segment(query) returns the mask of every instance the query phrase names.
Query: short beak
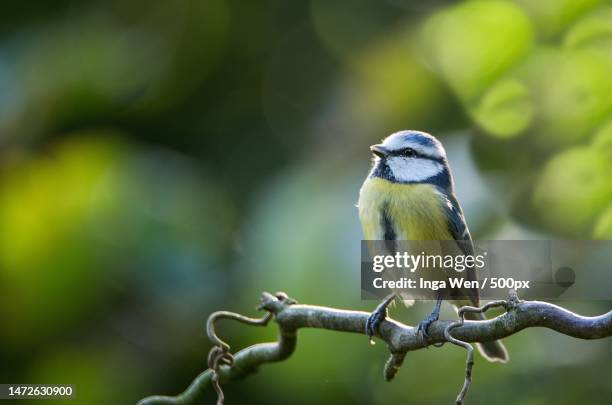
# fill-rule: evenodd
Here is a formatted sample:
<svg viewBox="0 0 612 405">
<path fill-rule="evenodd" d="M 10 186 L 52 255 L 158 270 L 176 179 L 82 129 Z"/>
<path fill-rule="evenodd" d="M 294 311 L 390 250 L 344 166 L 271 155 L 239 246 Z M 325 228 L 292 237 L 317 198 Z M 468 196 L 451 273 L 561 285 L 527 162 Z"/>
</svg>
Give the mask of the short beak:
<svg viewBox="0 0 612 405">
<path fill-rule="evenodd" d="M 386 148 L 379 144 L 375 145 L 370 146 L 370 149 L 372 152 L 373 153 L 379 157 L 383 158 L 384 157 L 388 154 L 388 150 Z"/>
</svg>

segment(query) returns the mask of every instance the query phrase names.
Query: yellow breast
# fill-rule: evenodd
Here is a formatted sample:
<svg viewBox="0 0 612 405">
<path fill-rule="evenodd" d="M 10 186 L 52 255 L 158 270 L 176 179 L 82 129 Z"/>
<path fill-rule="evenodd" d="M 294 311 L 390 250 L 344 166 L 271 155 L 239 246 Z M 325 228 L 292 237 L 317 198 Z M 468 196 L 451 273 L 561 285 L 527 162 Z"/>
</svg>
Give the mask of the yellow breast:
<svg viewBox="0 0 612 405">
<path fill-rule="evenodd" d="M 429 184 L 405 184 L 395 183 L 379 178 L 367 178 L 360 191 L 358 206 L 360 219 L 365 240 L 384 240 L 383 212 L 386 208 L 387 216 L 394 228 L 396 235 L 396 239 L 409 240 L 448 240 L 453 239 L 449 231 L 444 205 L 444 200 L 436 187 Z"/>
</svg>

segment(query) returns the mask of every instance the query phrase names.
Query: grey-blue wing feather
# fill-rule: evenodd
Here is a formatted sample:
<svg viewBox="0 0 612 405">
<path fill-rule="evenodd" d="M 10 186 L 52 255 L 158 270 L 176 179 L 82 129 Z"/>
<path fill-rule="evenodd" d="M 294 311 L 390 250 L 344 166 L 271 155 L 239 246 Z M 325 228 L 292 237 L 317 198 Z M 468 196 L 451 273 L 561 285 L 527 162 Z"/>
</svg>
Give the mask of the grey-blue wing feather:
<svg viewBox="0 0 612 405">
<path fill-rule="evenodd" d="M 445 194 L 446 197 L 445 206 L 449 230 L 453 238 L 464 255 L 474 255 L 474 248 L 471 236 L 468 228 L 461 208 L 457 200 L 453 194 Z M 477 288 L 472 288 L 466 294 L 475 305 L 479 305 L 479 296 Z M 469 268 L 465 270 L 466 274 L 465 278 L 471 281 L 476 280 L 476 276 L 474 268 Z"/>
<path fill-rule="evenodd" d="M 454 240 L 461 242 L 459 245 L 462 251 L 466 255 L 472 255 L 474 251 L 471 236 L 464 217 L 463 213 L 459 204 L 453 194 L 449 195 L 446 195 L 446 202 L 445 207 L 448 220 L 448 224 L 449 230 Z"/>
</svg>

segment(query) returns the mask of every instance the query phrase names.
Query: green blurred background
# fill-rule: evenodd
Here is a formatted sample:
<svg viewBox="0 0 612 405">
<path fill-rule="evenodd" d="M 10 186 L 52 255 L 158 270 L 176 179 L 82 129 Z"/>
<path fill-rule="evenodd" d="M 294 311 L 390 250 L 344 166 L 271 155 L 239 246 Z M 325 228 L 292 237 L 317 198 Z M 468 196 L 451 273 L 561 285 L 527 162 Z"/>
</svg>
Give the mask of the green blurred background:
<svg viewBox="0 0 612 405">
<path fill-rule="evenodd" d="M 422 129 L 439 136 L 447 147 L 460 199 L 475 239 L 612 238 L 612 3 L 598 0 L 434 1 L 403 0 L 369 1 L 110 0 L 106 1 L 35 0 L 3 4 L 0 24 L 0 383 L 76 383 L 78 404 L 132 403 L 149 394 L 179 394 L 206 365 L 205 319 L 214 310 L 225 309 L 253 315 L 261 291 L 284 291 L 304 303 L 370 310 L 376 303 L 360 301 L 359 252 L 361 233 L 354 204 L 371 160 L 367 146 L 400 129 Z M 341 404 L 450 403 L 462 384 L 465 352 L 453 346 L 410 353 L 395 382 L 384 383 L 381 371 L 388 352 L 382 344 L 371 347 L 363 336 L 304 329 L 295 354 L 286 362 L 263 367 L 257 375 L 225 387 L 228 404 L 336 403 Z M 546 404 L 611 403 L 611 341 L 580 341 L 545 330 L 529 330 L 505 340 L 512 358 L 507 366 L 477 360 L 469 403 Z M 225 323 L 219 332 L 236 349 L 275 337 L 275 326 L 262 329 Z M 409 309 L 395 308 L 392 315 L 413 325 L 432 309 L 427 303 Z M 585 315 L 609 311 L 610 302 L 562 302 Z M 445 307 L 444 317 L 455 316 Z"/>
</svg>

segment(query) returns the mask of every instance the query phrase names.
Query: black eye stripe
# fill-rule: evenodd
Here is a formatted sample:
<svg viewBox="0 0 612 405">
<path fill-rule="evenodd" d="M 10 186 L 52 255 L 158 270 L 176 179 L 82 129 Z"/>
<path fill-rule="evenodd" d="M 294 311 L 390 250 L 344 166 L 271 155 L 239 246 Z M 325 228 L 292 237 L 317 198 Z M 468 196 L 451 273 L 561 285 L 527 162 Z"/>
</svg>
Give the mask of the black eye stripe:
<svg viewBox="0 0 612 405">
<path fill-rule="evenodd" d="M 396 150 L 391 152 L 390 154 L 394 156 L 412 156 L 417 157 L 430 158 L 430 156 L 428 156 L 412 148 L 401 148 L 403 149 Z"/>
<path fill-rule="evenodd" d="M 393 156 L 406 157 L 410 156 L 411 157 L 415 157 L 432 160 L 443 164 L 443 159 L 441 158 L 425 154 L 412 148 L 403 148 L 390 152 L 389 155 Z M 409 156 L 407 153 L 407 150 L 410 150 Z"/>
<path fill-rule="evenodd" d="M 417 154 L 417 152 L 412 148 L 405 148 L 399 152 L 401 153 L 399 154 L 406 156 L 416 156 Z"/>
</svg>

